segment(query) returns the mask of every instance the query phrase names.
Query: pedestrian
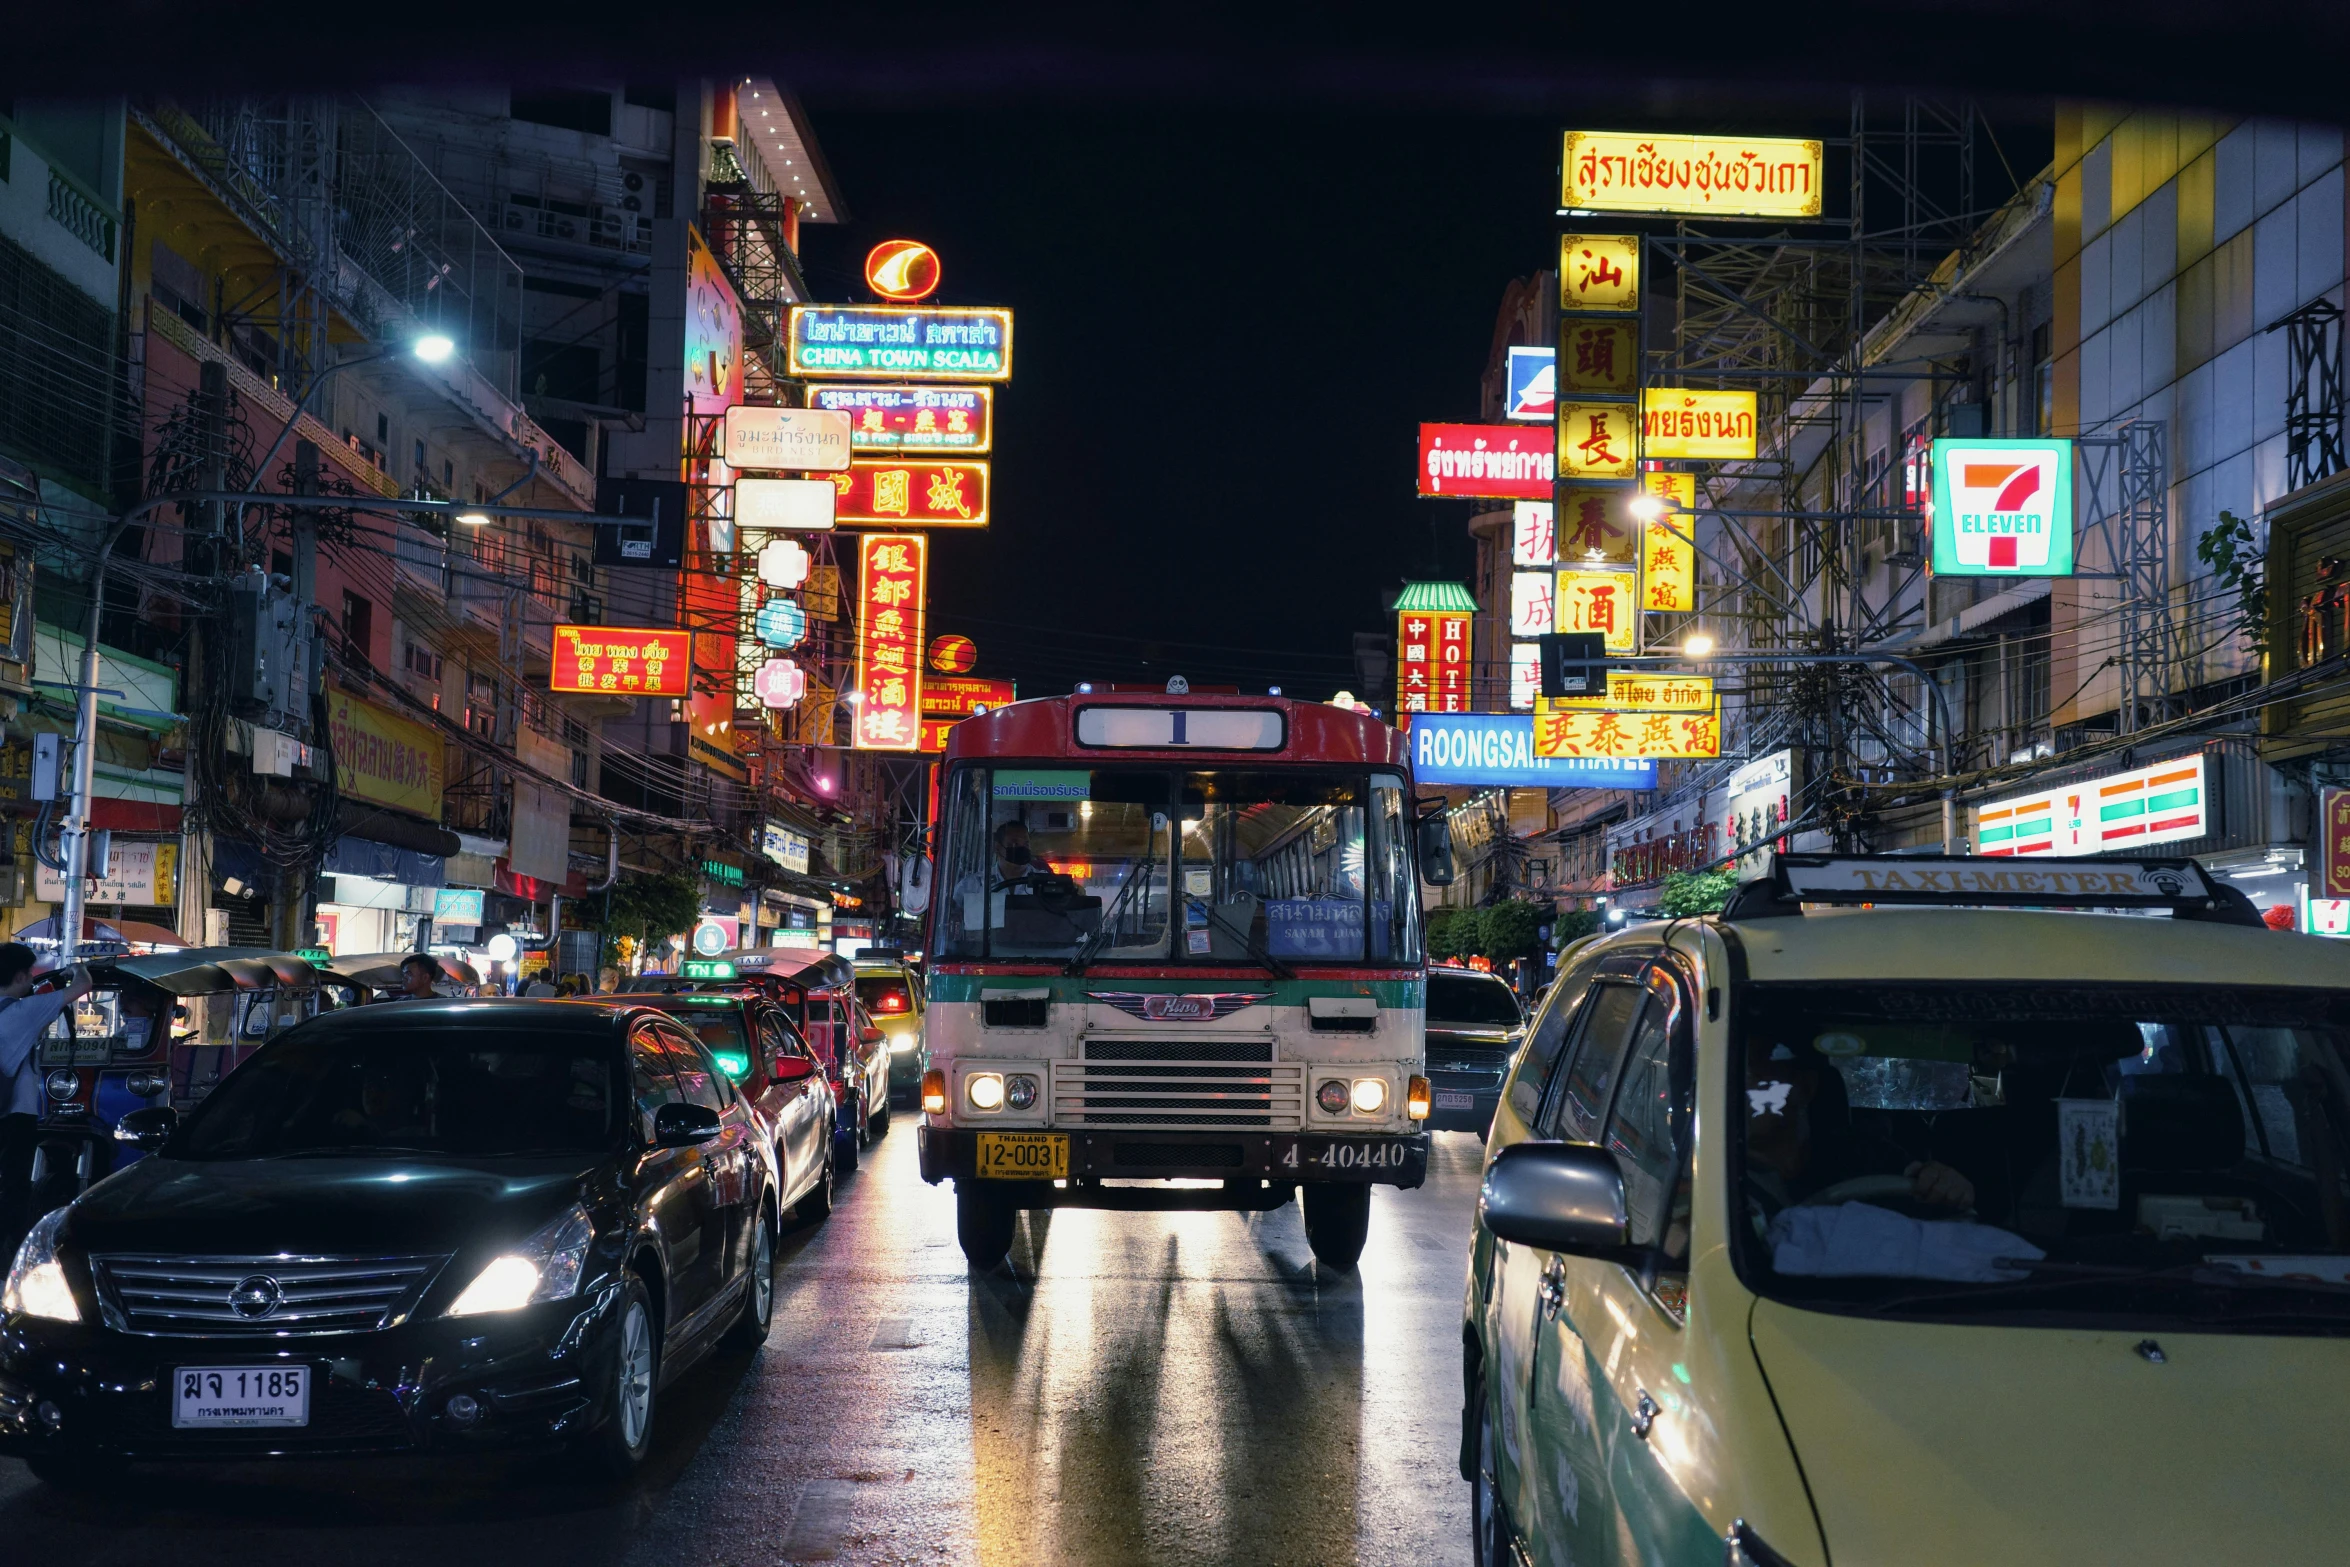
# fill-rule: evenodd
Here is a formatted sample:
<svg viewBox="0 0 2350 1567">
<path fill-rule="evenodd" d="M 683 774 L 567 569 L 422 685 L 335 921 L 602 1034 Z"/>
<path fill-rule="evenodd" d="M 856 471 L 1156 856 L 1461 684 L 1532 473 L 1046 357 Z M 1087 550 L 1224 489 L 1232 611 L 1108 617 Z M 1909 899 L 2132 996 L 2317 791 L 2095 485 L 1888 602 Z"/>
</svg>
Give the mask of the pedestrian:
<svg viewBox="0 0 2350 1567">
<path fill-rule="evenodd" d="M 21 943 L 0 944 L 0 1254 L 11 1255 L 33 1220 L 31 1170 L 37 1145 L 42 1076 L 37 1047 L 43 1031 L 71 1004 L 93 988 L 87 970 L 78 966 L 51 977 L 61 981 L 60 988 L 33 997 L 35 952 Z"/>
<path fill-rule="evenodd" d="M 615 967 L 605 966 L 600 969 L 596 989 L 597 993 L 608 995 L 618 993 L 620 982 L 619 970 Z"/>
<path fill-rule="evenodd" d="M 401 1000 L 437 999 L 438 993 L 434 987 L 444 976 L 440 963 L 428 953 L 416 952 L 403 957 L 399 966 L 402 982 L 400 993 L 392 999 Z"/>
<path fill-rule="evenodd" d="M 531 980 L 520 992 L 524 998 L 547 999 L 558 997 L 561 993 L 557 987 L 542 975 Z"/>
</svg>

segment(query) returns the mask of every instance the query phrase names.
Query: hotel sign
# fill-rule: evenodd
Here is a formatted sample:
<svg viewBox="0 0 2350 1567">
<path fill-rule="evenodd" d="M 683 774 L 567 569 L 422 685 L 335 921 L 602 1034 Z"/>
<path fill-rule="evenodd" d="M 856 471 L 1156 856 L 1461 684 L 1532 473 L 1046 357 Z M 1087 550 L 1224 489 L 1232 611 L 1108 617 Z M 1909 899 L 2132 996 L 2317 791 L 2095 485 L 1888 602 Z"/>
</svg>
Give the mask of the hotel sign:
<svg viewBox="0 0 2350 1567">
<path fill-rule="evenodd" d="M 1818 140 L 1570 131 L 1564 137 L 1562 206 L 1572 210 L 1761 217 L 1819 217 L 1822 209 L 1823 143 Z"/>
</svg>

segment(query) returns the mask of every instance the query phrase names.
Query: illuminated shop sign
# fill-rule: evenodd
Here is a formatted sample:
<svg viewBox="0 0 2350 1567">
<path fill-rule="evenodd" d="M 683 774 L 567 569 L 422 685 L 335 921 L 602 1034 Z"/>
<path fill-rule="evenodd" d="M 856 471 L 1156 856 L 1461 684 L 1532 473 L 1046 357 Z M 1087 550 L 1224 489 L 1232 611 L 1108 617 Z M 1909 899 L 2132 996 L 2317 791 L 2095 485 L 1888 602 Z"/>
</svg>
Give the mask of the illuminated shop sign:
<svg viewBox="0 0 2350 1567">
<path fill-rule="evenodd" d="M 2197 754 L 1984 805 L 1975 812 L 1975 849 L 1983 856 L 2076 855 L 2144 847 L 2202 837 L 2215 830 L 2205 755 Z"/>
<path fill-rule="evenodd" d="M 1937 575 L 1986 575 L 2067 576 L 2073 572 L 2072 443 L 2068 440 L 1937 439 L 1933 444 L 1932 570 Z"/>
<path fill-rule="evenodd" d="M 1570 131 L 1564 134 L 1562 208 L 1589 211 L 1647 212 L 1729 216 L 1816 217 L 1821 213 L 1823 144 L 1817 140 Z"/>
<path fill-rule="evenodd" d="M 1507 351 L 1505 369 L 1504 417 L 1512 421 L 1550 423 L 1554 416 L 1556 353 L 1554 349 L 1542 347 L 1510 346 Z"/>
<path fill-rule="evenodd" d="M 1642 393 L 1642 456 L 1652 459 L 1697 460 L 1752 460 L 1756 454 L 1756 394 L 1752 391 L 1649 387 Z"/>
<path fill-rule="evenodd" d="M 1471 704 L 1471 613 L 1465 612 L 1404 610 L 1398 616 L 1397 712 L 1466 712 Z"/>
<path fill-rule="evenodd" d="M 1557 563 L 1557 543 L 1553 503 L 1520 501 L 1513 507 L 1512 564 L 1518 567 L 1549 566 Z"/>
<path fill-rule="evenodd" d="M 1614 758 L 1546 759 L 1534 753 L 1534 717 L 1522 714 L 1463 713 L 1459 714 L 1415 714 L 1409 719 L 1408 738 L 1416 785 L 1506 786 L 1550 788 L 1590 787 L 1646 791 L 1656 788 L 1656 770 L 1652 762 Z"/>
<path fill-rule="evenodd" d="M 886 526 L 985 527 L 988 521 L 988 462 L 915 458 L 893 460 L 859 458 L 846 471 L 831 478 L 836 490 L 835 519 L 844 527 Z"/>
<path fill-rule="evenodd" d="M 899 239 L 883 241 L 869 252 L 863 271 L 867 285 L 877 296 L 897 302 L 911 302 L 926 298 L 939 288 L 943 274 L 940 258 L 931 247 L 916 241 Z"/>
<path fill-rule="evenodd" d="M 793 305 L 788 316 L 789 366 L 793 376 L 845 377 L 906 380 L 1002 381 L 1011 375 L 1012 311 L 1003 308 Z"/>
<path fill-rule="evenodd" d="M 723 456 L 728 466 L 734 470 L 828 472 L 847 468 L 851 453 L 851 426 L 849 416 L 829 409 L 735 405 L 725 412 L 722 434 Z"/>
<path fill-rule="evenodd" d="M 689 694 L 691 633 L 685 630 L 556 624 L 553 628 L 549 689 L 555 692 L 681 697 Z"/>
<path fill-rule="evenodd" d="M 1560 477 L 1570 479 L 1629 479 L 1637 473 L 1639 442 L 1635 410 L 1632 405 L 1561 400 L 1556 428 L 1556 468 Z"/>
<path fill-rule="evenodd" d="M 1548 758 L 1591 758 L 1702 759 L 1720 756 L 1720 722 L 1718 712 L 1697 714 L 1557 710 L 1533 715 L 1535 754 Z"/>
<path fill-rule="evenodd" d="M 1560 569 L 1555 575 L 1556 587 L 1554 623 L 1557 633 L 1595 633 L 1604 637 L 1606 651 L 1626 654 L 1635 650 L 1638 610 L 1636 574 L 1628 570 L 1588 570 Z"/>
<path fill-rule="evenodd" d="M 856 452 L 918 451 L 963 454 L 986 454 L 992 447 L 993 388 L 984 386 L 887 386 L 819 385 L 808 388 L 811 407 L 846 415 L 850 422 L 850 443 Z"/>
<path fill-rule="evenodd" d="M 875 535 L 859 539 L 860 575 L 857 652 L 854 689 L 858 697 L 853 724 L 858 749 L 913 751 L 919 746 L 927 539 L 919 535 Z"/>
<path fill-rule="evenodd" d="M 1638 385 L 1637 329 L 1631 321 L 1604 321 L 1565 317 L 1561 319 L 1557 383 L 1558 396 L 1570 398 L 1588 397 L 1631 398 Z"/>
<path fill-rule="evenodd" d="M 1542 710 L 1576 710 L 1651 713 L 1659 712 L 1676 713 L 1708 712 L 1715 709 L 1717 698 L 1712 677 L 1650 674 L 1637 671 L 1609 670 L 1605 696 L 1596 697 L 1541 698 L 1538 707 Z"/>
<path fill-rule="evenodd" d="M 1638 311 L 1641 301 L 1641 238 L 1636 235 L 1595 235 L 1570 233 L 1561 235 L 1559 264 L 1560 310 L 1570 312 L 1595 311 L 1630 313 Z"/>
<path fill-rule="evenodd" d="M 1548 437 L 1539 430 L 1503 425 L 1421 424 L 1418 493 L 1423 496 L 1550 500 L 1556 468 Z"/>
</svg>

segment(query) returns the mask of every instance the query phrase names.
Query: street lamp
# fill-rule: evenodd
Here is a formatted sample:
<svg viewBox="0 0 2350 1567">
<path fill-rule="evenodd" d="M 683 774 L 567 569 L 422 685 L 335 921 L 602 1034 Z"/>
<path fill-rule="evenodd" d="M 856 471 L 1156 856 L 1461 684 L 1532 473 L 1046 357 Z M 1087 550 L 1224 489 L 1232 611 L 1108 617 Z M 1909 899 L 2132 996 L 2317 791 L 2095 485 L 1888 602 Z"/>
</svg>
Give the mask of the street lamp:
<svg viewBox="0 0 2350 1567">
<path fill-rule="evenodd" d="M 1692 630 L 1684 639 L 1682 651 L 1684 657 L 1693 660 L 1707 659 L 1715 652 L 1716 640 L 1710 633 L 1702 630 Z"/>
<path fill-rule="evenodd" d="M 1654 521 L 1665 515 L 1672 509 L 1663 498 L 1648 492 L 1641 492 L 1628 503 L 1627 509 L 1634 518 L 1643 521 Z"/>
<path fill-rule="evenodd" d="M 448 335 L 437 333 L 430 333 L 417 338 L 412 345 L 412 350 L 418 359 L 428 364 L 441 364 L 454 355 L 456 345 Z"/>
</svg>

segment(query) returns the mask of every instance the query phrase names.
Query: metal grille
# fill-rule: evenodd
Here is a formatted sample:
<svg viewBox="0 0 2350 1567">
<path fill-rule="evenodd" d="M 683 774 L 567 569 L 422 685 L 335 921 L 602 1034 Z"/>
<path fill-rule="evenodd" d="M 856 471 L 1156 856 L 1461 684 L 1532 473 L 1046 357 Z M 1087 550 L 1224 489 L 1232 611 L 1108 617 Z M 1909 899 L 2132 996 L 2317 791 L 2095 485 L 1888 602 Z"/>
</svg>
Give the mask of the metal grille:
<svg viewBox="0 0 2350 1567">
<path fill-rule="evenodd" d="M 1085 1061 L 1053 1063 L 1054 1118 L 1058 1124 L 1131 1128 L 1297 1128 L 1303 1124 L 1303 1066 L 1273 1062 L 1270 1042 L 1198 1043 L 1171 1041 L 1093 1041 L 1085 1046 Z"/>
<path fill-rule="evenodd" d="M 1476 1074 L 1491 1084 L 1498 1084 L 1506 1071 L 1509 1057 L 1507 1052 L 1440 1052 L 1432 1048 L 1427 1055 L 1426 1070 L 1431 1073 Z"/>
<path fill-rule="evenodd" d="M 446 1260 L 446 1256 L 379 1258 L 347 1257 L 171 1257 L 115 1255 L 91 1258 L 109 1324 L 127 1332 L 162 1335 L 278 1336 L 377 1331 L 402 1319 Z"/>
</svg>

